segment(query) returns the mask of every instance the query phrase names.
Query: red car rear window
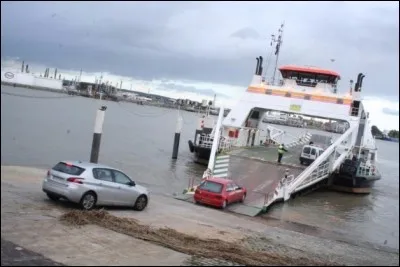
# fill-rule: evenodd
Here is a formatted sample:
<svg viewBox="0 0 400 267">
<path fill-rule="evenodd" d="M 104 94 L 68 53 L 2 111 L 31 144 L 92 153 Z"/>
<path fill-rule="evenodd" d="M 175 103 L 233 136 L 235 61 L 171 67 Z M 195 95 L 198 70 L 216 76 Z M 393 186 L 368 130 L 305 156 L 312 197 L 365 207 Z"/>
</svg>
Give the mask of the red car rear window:
<svg viewBox="0 0 400 267">
<path fill-rule="evenodd" d="M 199 189 L 207 191 L 214 193 L 220 193 L 222 192 L 223 184 L 221 184 L 216 182 L 210 181 L 205 181 L 200 184 Z"/>
</svg>

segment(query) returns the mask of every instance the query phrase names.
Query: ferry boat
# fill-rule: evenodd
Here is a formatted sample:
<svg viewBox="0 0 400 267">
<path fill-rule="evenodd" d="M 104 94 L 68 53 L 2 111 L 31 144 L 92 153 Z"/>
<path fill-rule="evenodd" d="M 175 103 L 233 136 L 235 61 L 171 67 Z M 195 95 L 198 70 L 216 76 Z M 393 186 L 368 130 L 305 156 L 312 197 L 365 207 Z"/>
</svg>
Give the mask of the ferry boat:
<svg viewBox="0 0 400 267">
<path fill-rule="evenodd" d="M 193 141 L 189 140 L 189 147 L 194 156 L 194 162 L 211 165 L 209 161 L 212 146 L 215 136 L 219 136 L 217 152 L 228 151 L 235 147 L 254 147 L 261 146 L 266 143 L 277 145 L 283 142 L 276 138 L 284 132 L 271 126 L 267 129 L 263 128 L 262 119 L 270 112 L 277 112 L 337 121 L 346 123 L 351 131 L 350 139 L 352 154 L 346 147 L 346 155 L 353 160 L 350 165 L 348 160 L 344 161 L 334 177 L 333 183 L 337 189 L 342 189 L 353 192 L 367 192 L 366 188 L 372 187 L 373 181 L 380 179 L 376 164 L 376 156 L 377 150 L 374 139 L 371 133 L 371 126 L 361 98 L 361 89 L 364 76 L 361 72 L 358 76 L 354 89 L 350 80 L 350 88 L 344 92 L 338 93 L 338 83 L 341 74 L 332 70 L 310 66 L 285 65 L 277 68 L 279 52 L 282 42 L 282 28 L 280 34 L 276 43 L 276 61 L 274 73 L 272 80 L 268 81 L 263 76 L 263 56 L 258 57 L 255 72 L 251 82 L 242 98 L 237 103 L 223 120 L 222 125 L 219 129 L 220 134 L 215 135 L 217 118 L 211 116 L 203 115 L 198 119 L 198 124 Z M 278 69 L 282 77 L 279 81 L 275 79 L 275 72 Z"/>
<path fill-rule="evenodd" d="M 338 191 L 361 194 L 369 194 L 375 182 L 381 179 L 381 175 L 377 168 L 377 149 L 374 143 L 365 143 L 358 149 L 354 149 L 349 155 L 349 156 L 340 167 L 340 169 L 333 175 L 331 188 Z M 372 138 L 368 140 L 374 140 L 371 131 L 367 131 L 367 134 L 370 133 Z"/>
</svg>

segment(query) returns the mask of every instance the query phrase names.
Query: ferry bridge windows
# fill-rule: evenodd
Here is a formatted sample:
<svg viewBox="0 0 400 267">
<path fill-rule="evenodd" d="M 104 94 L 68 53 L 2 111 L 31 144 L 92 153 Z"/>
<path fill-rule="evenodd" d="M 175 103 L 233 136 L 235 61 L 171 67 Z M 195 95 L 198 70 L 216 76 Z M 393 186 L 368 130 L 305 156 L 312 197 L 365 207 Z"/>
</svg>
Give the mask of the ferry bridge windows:
<svg viewBox="0 0 400 267">
<path fill-rule="evenodd" d="M 312 87 L 314 87 L 319 83 L 324 83 L 336 85 L 336 84 L 339 79 L 337 76 L 320 74 L 314 73 L 303 72 L 289 71 L 282 71 L 282 77 L 286 79 L 291 79 L 296 81 L 297 85 Z"/>
<path fill-rule="evenodd" d="M 336 102 L 338 104 L 343 104 L 343 99 L 339 98 L 338 98 Z"/>
</svg>

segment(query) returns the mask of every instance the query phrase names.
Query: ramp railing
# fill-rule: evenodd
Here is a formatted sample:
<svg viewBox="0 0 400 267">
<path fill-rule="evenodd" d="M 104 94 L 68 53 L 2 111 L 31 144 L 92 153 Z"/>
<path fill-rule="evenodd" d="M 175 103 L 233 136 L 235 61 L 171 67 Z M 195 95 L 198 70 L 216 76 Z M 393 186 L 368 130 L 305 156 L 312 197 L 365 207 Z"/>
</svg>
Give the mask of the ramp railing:
<svg viewBox="0 0 400 267">
<path fill-rule="evenodd" d="M 291 194 L 294 192 L 316 183 L 325 178 L 336 169 L 340 166 L 352 149 L 354 140 L 353 135 L 357 133 L 358 125 L 354 125 L 351 127 L 331 145 L 308 167 L 289 184 L 287 189 L 285 193 L 285 200 L 289 199 Z"/>
<path fill-rule="evenodd" d="M 266 129 L 269 130 L 269 138 L 272 140 L 276 143 L 280 143 L 282 142 L 282 138 L 285 133 L 284 131 L 275 127 L 268 125 L 267 125 Z"/>
<path fill-rule="evenodd" d="M 266 203 L 266 207 L 267 207 L 271 204 L 279 199 L 284 199 L 285 193 L 285 191 L 287 187 L 295 178 L 295 176 L 293 175 L 289 175 L 282 178 L 276 187 L 275 190 L 268 195 L 268 198 L 265 203 Z"/>
<path fill-rule="evenodd" d="M 349 154 L 353 147 L 353 137 L 357 132 L 357 125 L 352 126 L 330 146 L 308 167 L 300 174 L 296 178 L 294 175 L 290 175 L 281 179 L 275 190 L 273 195 L 269 197 L 266 203 L 266 207 L 267 207 L 279 199 L 288 200 L 292 194 L 319 182 L 328 177 L 333 171 L 337 169 Z"/>
</svg>

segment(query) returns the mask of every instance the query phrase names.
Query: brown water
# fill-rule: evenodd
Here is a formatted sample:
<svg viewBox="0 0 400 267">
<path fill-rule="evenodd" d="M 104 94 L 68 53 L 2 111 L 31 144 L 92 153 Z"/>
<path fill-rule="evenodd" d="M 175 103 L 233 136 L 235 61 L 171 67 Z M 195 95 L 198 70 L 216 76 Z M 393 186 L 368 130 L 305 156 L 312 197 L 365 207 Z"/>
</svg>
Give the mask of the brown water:
<svg viewBox="0 0 400 267">
<path fill-rule="evenodd" d="M 54 93 L 2 86 L 2 91 L 32 96 L 36 98 L 27 98 L 1 94 L 1 165 L 21 165 L 48 168 L 60 160 L 89 160 L 96 110 L 100 105 L 98 100 L 79 97 L 70 97 Z M 152 191 L 169 194 L 180 191 L 187 186 L 189 178 L 201 176 L 205 167 L 192 163 L 187 141 L 193 139 L 196 122 L 196 114 L 188 112 L 182 112 L 184 119 L 178 161 L 171 160 L 173 140 L 178 111 L 126 103 L 102 102 L 108 106 L 104 124 L 100 155 L 100 162 L 125 170 L 135 180 L 149 185 Z M 399 143 L 378 141 L 379 155 L 379 167 L 384 179 L 377 182 L 371 194 L 363 196 L 359 196 L 326 191 L 315 192 L 273 208 L 266 216 L 284 220 L 291 221 L 331 231 L 338 232 L 351 238 L 367 241 L 397 249 L 399 246 Z"/>
</svg>

